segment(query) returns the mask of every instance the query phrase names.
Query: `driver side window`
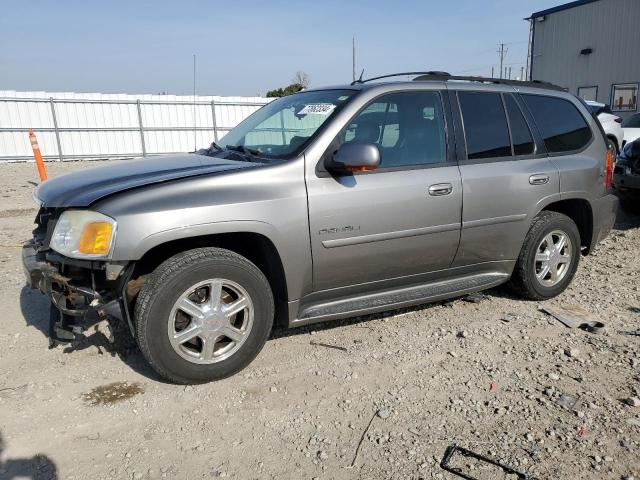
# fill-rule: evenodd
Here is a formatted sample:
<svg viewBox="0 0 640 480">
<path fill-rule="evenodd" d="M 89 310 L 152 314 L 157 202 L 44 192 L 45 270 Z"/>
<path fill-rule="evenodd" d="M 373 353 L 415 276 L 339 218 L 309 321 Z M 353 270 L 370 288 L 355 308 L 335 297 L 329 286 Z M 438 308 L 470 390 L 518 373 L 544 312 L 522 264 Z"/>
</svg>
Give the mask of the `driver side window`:
<svg viewBox="0 0 640 480">
<path fill-rule="evenodd" d="M 379 149 L 381 158 L 380 169 L 441 163 L 446 161 L 446 147 L 445 126 L 441 98 L 439 92 L 400 92 L 385 95 L 376 99 L 361 111 L 342 132 L 339 137 L 340 143 L 360 143 L 375 144 Z"/>
</svg>

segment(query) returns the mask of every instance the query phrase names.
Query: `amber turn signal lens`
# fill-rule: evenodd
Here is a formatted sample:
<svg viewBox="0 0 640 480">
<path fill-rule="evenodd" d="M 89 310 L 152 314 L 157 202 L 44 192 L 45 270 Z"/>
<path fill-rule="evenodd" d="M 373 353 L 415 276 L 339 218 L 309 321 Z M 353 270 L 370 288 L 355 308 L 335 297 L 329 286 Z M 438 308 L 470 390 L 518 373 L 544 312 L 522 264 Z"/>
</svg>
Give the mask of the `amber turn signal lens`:
<svg viewBox="0 0 640 480">
<path fill-rule="evenodd" d="M 79 252 L 86 254 L 94 254 L 105 255 L 109 253 L 110 245 L 112 236 L 113 228 L 111 224 L 106 222 L 97 222 L 88 224 L 85 228 L 80 239 L 79 246 Z"/>
<path fill-rule="evenodd" d="M 377 169 L 377 166 L 348 166 L 347 165 L 346 170 L 352 172 L 358 172 L 373 171 Z"/>
</svg>

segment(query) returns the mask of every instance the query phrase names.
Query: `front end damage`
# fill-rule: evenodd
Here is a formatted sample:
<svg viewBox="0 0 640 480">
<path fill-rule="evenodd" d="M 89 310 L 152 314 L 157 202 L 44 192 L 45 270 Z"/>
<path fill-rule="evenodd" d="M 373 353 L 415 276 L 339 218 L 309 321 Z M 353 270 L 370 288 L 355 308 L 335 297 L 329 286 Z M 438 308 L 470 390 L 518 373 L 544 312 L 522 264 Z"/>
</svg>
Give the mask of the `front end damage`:
<svg viewBox="0 0 640 480">
<path fill-rule="evenodd" d="M 49 248 L 49 241 L 56 222 L 56 212 L 42 208 L 36 218 L 37 227 L 33 233 L 33 238 L 23 246 L 22 257 L 27 282 L 31 288 L 39 290 L 51 299 L 52 309 L 49 321 L 49 331 L 50 347 L 75 340 L 89 328 L 103 320 L 112 320 L 123 322 L 133 335 L 133 326 L 129 313 L 129 303 L 139 289 L 136 282 L 130 282 L 134 264 L 111 264 L 105 261 L 80 260 L 64 257 Z"/>
</svg>

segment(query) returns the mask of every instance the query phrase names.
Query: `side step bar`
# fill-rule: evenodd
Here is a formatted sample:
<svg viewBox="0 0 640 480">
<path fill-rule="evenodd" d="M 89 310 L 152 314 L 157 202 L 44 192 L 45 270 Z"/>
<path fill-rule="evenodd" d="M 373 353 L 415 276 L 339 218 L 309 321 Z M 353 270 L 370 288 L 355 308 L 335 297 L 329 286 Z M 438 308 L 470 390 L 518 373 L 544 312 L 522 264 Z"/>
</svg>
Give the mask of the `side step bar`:
<svg viewBox="0 0 640 480">
<path fill-rule="evenodd" d="M 302 309 L 298 318 L 291 322 L 290 326 L 300 326 L 325 321 L 372 313 L 441 300 L 490 288 L 506 282 L 509 278 L 509 274 L 496 272 L 473 275 L 426 284 L 379 292 L 342 299 L 331 302 L 310 305 Z"/>
</svg>

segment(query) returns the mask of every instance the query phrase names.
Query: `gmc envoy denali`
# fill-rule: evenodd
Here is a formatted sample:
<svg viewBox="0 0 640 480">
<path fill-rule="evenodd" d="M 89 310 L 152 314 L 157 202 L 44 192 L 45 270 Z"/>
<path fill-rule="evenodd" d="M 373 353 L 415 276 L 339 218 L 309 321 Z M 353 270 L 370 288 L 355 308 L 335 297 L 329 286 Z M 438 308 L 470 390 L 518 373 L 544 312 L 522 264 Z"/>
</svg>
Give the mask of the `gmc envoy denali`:
<svg viewBox="0 0 640 480">
<path fill-rule="evenodd" d="M 130 331 L 148 362 L 162 377 L 177 383 L 199 383 L 227 377 L 247 366 L 265 345 L 275 321 L 291 327 L 445 299 L 507 283 L 524 299 L 543 300 L 559 295 L 571 282 L 581 256 L 588 254 L 612 227 L 619 202 L 611 193 L 613 154 L 600 125 L 580 99 L 550 84 L 447 75 L 443 72 L 412 72 L 414 81 L 389 82 L 390 75 L 337 87 L 308 90 L 275 100 L 256 111 L 211 147 L 189 154 L 140 159 L 73 173 L 43 183 L 34 194 L 40 206 L 32 239 L 22 251 L 29 284 L 51 298 L 50 334 L 53 342 L 69 340 L 102 319 L 120 321 Z"/>
</svg>

